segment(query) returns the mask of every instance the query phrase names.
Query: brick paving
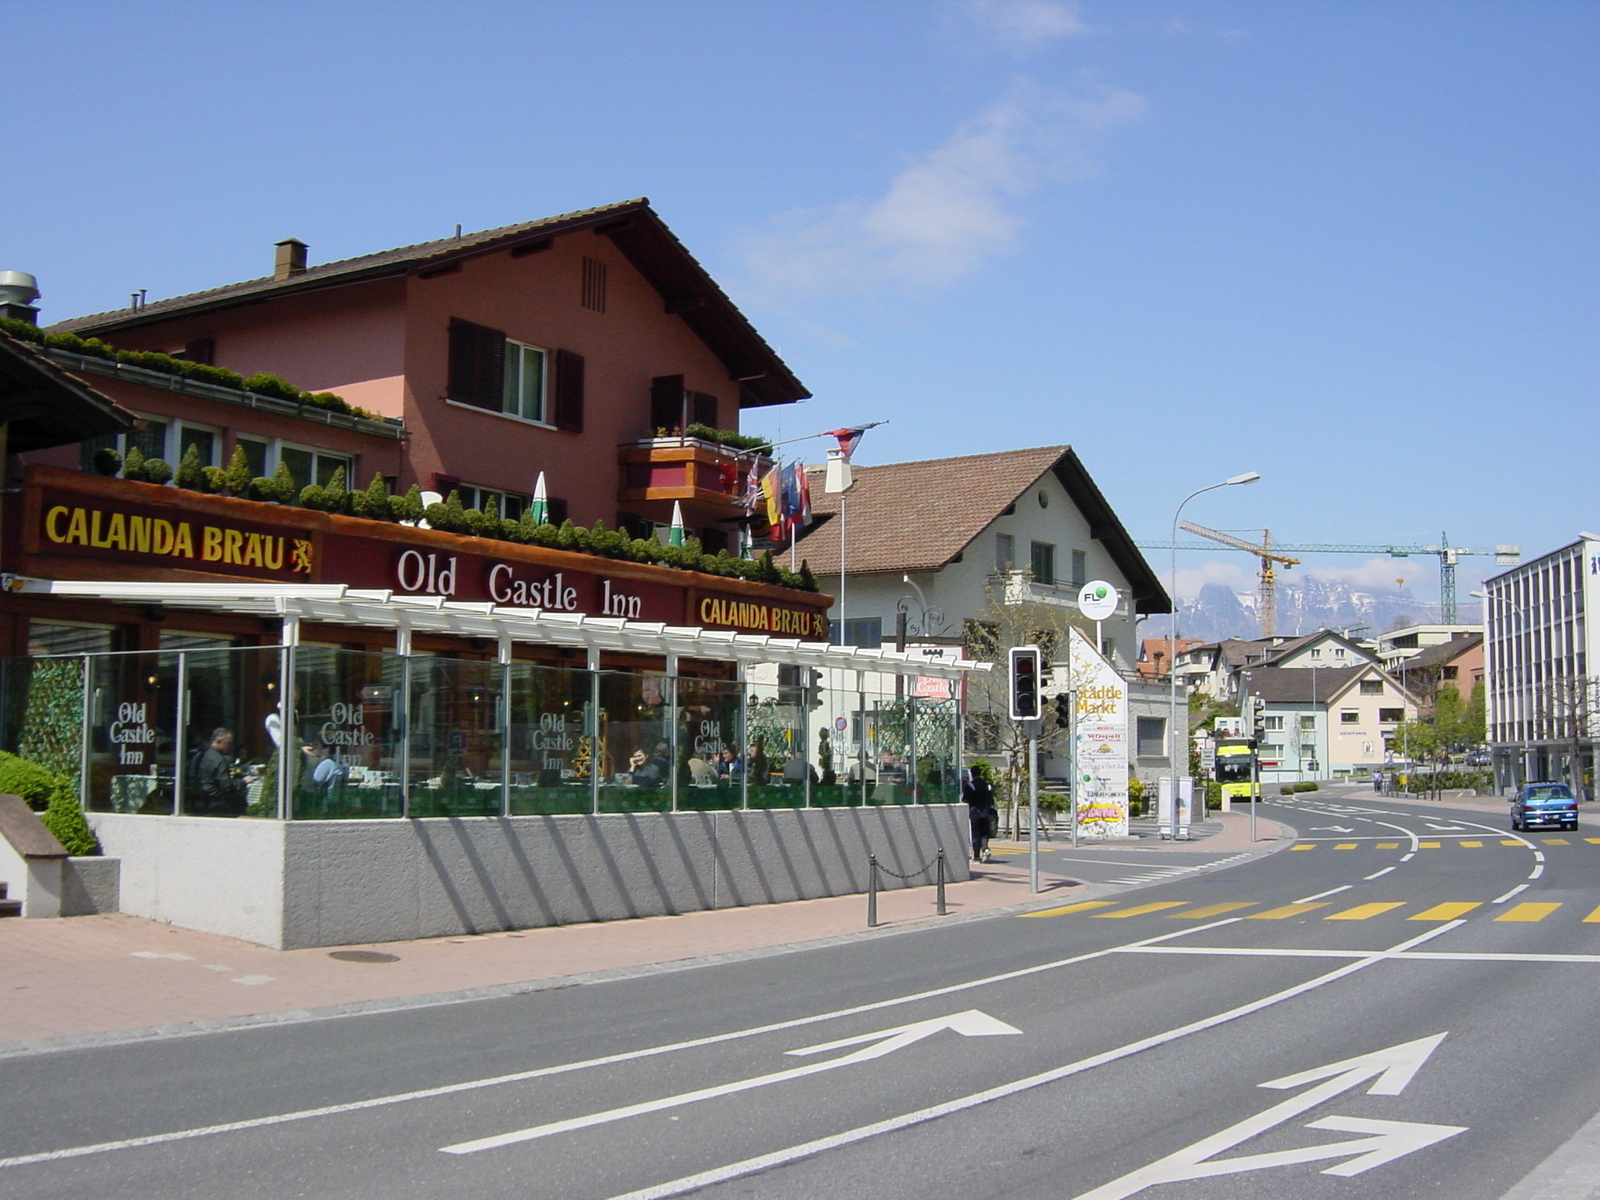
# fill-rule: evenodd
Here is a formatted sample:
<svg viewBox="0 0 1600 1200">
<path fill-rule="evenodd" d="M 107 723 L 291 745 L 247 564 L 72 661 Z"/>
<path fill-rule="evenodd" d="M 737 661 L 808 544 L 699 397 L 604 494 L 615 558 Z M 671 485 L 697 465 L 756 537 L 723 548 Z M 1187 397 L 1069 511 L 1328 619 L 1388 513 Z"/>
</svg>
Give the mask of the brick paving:
<svg viewBox="0 0 1600 1200">
<path fill-rule="evenodd" d="M 424 1002 L 420 998 L 490 989 L 510 989 L 573 976 L 641 969 L 710 956 L 747 954 L 866 933 L 866 897 L 855 895 L 640 919 L 347 947 L 281 951 L 120 914 L 46 920 L 0 920 L 0 1053 L 15 1053 L 53 1040 L 297 1015 L 311 1010 Z M 947 886 L 948 920 L 1034 905 L 1057 904 L 1088 889 L 1066 877 L 1071 864 L 1042 853 L 1039 896 L 1029 895 L 1026 847 L 997 847 L 996 862 L 974 866 L 972 880 Z M 879 936 L 937 921 L 932 886 L 883 892 L 878 896 Z M 1249 848 L 1248 817 L 1231 813 L 1215 835 L 1193 843 L 1144 842 L 1168 850 L 1226 852 Z M 331 956 L 350 949 L 394 956 L 394 961 L 352 962 Z M 1270 847 L 1278 829 L 1262 819 L 1256 848 Z"/>
</svg>

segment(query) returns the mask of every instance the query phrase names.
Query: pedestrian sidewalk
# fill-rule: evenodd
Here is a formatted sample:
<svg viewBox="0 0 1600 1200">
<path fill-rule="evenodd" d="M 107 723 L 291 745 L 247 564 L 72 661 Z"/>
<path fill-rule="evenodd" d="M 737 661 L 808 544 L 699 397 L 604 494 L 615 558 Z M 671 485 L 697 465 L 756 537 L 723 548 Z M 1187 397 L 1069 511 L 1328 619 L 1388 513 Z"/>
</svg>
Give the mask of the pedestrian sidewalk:
<svg viewBox="0 0 1600 1200">
<path fill-rule="evenodd" d="M 937 917 L 932 885 L 878 893 L 878 929 L 866 930 L 866 896 L 857 895 L 630 920 L 349 947 L 279 951 L 126 915 L 0 920 L 0 1055 L 125 1036 L 302 1018 L 315 1010 L 381 1009 L 476 995 L 508 994 L 609 973 L 631 974 L 725 956 L 746 956 L 824 944 L 848 937 L 883 936 L 949 921 L 1050 904 L 1089 890 L 1065 875 L 1071 864 L 1041 856 L 1040 893 L 1030 894 L 1027 849 L 996 846 L 996 862 L 972 866 L 972 880 L 946 886 L 948 917 Z M 1223 832 L 1200 843 L 1161 843 L 1163 848 L 1225 851 L 1248 848 L 1248 818 L 1232 814 Z M 1261 838 L 1277 837 L 1276 826 L 1259 821 Z"/>
</svg>

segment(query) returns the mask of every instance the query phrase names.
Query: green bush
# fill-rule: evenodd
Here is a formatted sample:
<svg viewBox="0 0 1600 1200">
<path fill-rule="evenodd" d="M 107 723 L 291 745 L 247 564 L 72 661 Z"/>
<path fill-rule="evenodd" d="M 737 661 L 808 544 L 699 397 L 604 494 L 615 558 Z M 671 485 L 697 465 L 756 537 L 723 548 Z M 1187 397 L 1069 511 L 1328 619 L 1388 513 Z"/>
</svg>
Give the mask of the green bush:
<svg viewBox="0 0 1600 1200">
<path fill-rule="evenodd" d="M 41 818 L 42 822 L 65 848 L 69 855 L 78 856 L 100 855 L 102 851 L 77 799 L 67 787 L 62 786 L 50 800 Z"/>
<path fill-rule="evenodd" d="M 44 811 L 58 790 L 66 788 L 70 796 L 70 784 L 66 777 L 51 771 L 39 764 L 0 750 L 0 793 L 20 796 L 34 811 Z"/>
<path fill-rule="evenodd" d="M 1212 780 L 1207 780 L 1205 786 L 1205 802 L 1207 811 L 1220 811 L 1222 804 L 1222 783 Z"/>
<path fill-rule="evenodd" d="M 1296 790 L 1296 786 L 1291 783 L 1279 784 L 1279 795 L 1292 795 Z"/>
<path fill-rule="evenodd" d="M 690 423 L 684 432 L 690 437 L 735 449 L 748 450 L 763 454 L 770 454 L 772 448 L 769 440 L 754 436 L 741 434 L 733 431 L 718 430 L 700 423 Z"/>
<path fill-rule="evenodd" d="M 113 477 L 119 474 L 122 467 L 122 454 L 112 447 L 103 447 L 95 451 L 93 458 L 93 467 L 96 473 L 105 476 Z"/>
<path fill-rule="evenodd" d="M 1293 791 L 1297 793 L 1314 792 L 1319 790 L 1319 785 L 1314 781 L 1302 781 L 1294 784 Z"/>
</svg>

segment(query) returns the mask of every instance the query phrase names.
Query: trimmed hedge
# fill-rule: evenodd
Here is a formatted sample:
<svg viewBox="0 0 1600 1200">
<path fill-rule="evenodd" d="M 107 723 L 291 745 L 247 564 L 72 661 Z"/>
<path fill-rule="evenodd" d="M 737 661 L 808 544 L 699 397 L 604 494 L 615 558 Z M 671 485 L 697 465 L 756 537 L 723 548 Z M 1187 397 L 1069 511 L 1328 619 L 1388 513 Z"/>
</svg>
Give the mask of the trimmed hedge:
<svg viewBox="0 0 1600 1200">
<path fill-rule="evenodd" d="M 193 362 L 157 352 L 120 350 L 95 338 L 83 338 L 71 333 L 48 333 L 27 322 L 0 317 L 0 329 L 18 339 L 36 345 L 228 388 L 276 398 L 302 405 L 372 420 L 381 420 L 379 414 L 351 405 L 337 395 L 327 392 L 307 393 L 277 376 L 259 373 L 247 378 L 232 370 Z"/>
<path fill-rule="evenodd" d="M 84 815 L 70 780 L 65 776 L 49 770 L 39 764 L 0 750 L 0 794 L 18 795 L 34 810 L 42 813 L 41 820 L 71 856 L 100 855 L 101 848 Z"/>
</svg>

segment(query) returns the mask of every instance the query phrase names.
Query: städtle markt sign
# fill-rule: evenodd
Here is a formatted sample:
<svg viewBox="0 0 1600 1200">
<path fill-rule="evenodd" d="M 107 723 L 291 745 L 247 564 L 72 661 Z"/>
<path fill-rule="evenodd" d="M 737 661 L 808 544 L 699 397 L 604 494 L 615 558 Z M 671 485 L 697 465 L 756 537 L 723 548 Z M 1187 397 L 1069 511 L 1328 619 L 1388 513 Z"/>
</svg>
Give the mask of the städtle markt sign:
<svg viewBox="0 0 1600 1200">
<path fill-rule="evenodd" d="M 526 608 L 827 641 L 829 596 L 659 566 L 453 534 L 34 465 L 26 473 L 20 523 L 8 523 L 6 557 L 11 572 L 40 578 L 208 582 L 254 580 L 290 583 L 342 583 L 354 587 Z"/>
</svg>

